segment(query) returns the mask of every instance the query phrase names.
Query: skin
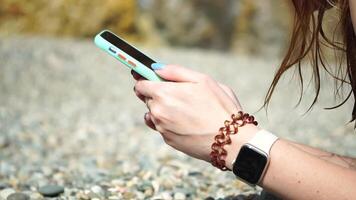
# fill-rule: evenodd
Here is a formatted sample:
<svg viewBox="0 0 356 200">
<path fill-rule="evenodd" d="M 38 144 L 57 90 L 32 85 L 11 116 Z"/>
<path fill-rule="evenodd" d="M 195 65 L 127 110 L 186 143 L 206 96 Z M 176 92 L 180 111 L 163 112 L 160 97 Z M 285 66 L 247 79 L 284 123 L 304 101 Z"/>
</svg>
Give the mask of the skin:
<svg viewBox="0 0 356 200">
<path fill-rule="evenodd" d="M 356 0 L 349 0 L 350 10 L 352 21 L 354 29 L 355 31 L 356 29 Z"/>
<path fill-rule="evenodd" d="M 145 114 L 145 123 L 151 128 L 158 131 L 168 145 L 193 157 L 210 162 L 210 149 L 214 137 L 225 120 L 230 118 L 231 114 L 243 110 L 234 92 L 228 87 L 218 82 L 206 75 L 180 66 L 168 65 L 155 72 L 170 82 L 155 82 L 144 80 L 133 72 L 133 76 L 137 80 L 135 86 L 135 93 L 147 105 L 149 112 Z M 354 199 L 356 195 L 356 159 L 335 154 L 301 144 L 296 143 L 281 137 L 272 147 L 270 153 L 270 163 L 259 185 L 265 189 L 285 199 Z M 228 153 L 226 160 L 227 168 L 232 168 L 232 162 L 236 157 L 242 145 L 254 136 L 254 134 L 262 128 L 251 125 L 247 125 L 239 129 L 239 134 L 231 136 L 233 144 L 224 146 Z M 356 0 L 350 0 L 350 6 L 353 25 L 356 31 Z"/>
</svg>

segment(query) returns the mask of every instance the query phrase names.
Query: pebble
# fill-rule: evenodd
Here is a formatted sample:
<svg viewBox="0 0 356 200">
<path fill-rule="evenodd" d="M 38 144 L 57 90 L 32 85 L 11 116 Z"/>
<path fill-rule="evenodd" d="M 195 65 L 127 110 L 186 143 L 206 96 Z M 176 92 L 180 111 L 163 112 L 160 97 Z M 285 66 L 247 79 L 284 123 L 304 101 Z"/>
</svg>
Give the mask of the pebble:
<svg viewBox="0 0 356 200">
<path fill-rule="evenodd" d="M 135 194 L 131 192 L 127 192 L 123 194 L 123 199 L 128 200 L 134 199 L 135 198 Z"/>
<path fill-rule="evenodd" d="M 78 192 L 80 193 L 77 193 L 76 198 L 82 200 L 89 200 L 90 199 L 89 195 L 82 192 Z"/>
<path fill-rule="evenodd" d="M 136 196 L 135 199 L 148 199 L 150 198 L 146 198 L 149 196 L 145 196 L 145 194 L 141 192 L 138 191 L 136 192 L 135 193 Z"/>
<path fill-rule="evenodd" d="M 119 200 L 121 198 L 118 196 L 109 196 L 108 199 L 111 200 Z"/>
<path fill-rule="evenodd" d="M 43 197 L 40 193 L 36 192 L 32 192 L 30 195 L 30 199 L 33 200 L 40 200 L 45 199 Z"/>
<path fill-rule="evenodd" d="M 174 199 L 177 200 L 185 200 L 186 199 L 186 195 L 182 193 L 179 192 L 174 194 Z"/>
<path fill-rule="evenodd" d="M 99 186 L 95 185 L 96 186 L 92 186 L 91 189 L 92 192 L 101 196 L 101 195 L 105 194 L 104 193 L 103 189 Z"/>
<path fill-rule="evenodd" d="M 2 190 L 6 188 L 10 187 L 10 185 L 8 183 L 0 182 L 0 190 Z"/>
<path fill-rule="evenodd" d="M 42 194 L 43 196 L 48 197 L 56 197 L 60 195 L 60 194 L 64 192 L 64 187 L 56 185 L 45 185 L 47 186 L 40 187 L 38 190 L 38 192 Z"/>
<path fill-rule="evenodd" d="M 52 175 L 53 171 L 52 168 L 44 166 L 43 168 L 42 166 L 42 169 L 43 175 L 48 176 Z"/>
<path fill-rule="evenodd" d="M 152 181 L 152 186 L 155 192 L 158 192 L 160 188 L 160 183 L 157 181 Z"/>
<path fill-rule="evenodd" d="M 8 197 L 9 196 L 17 191 L 13 190 L 15 189 L 9 188 L 7 188 L 0 191 L 0 200 L 6 200 Z"/>
<path fill-rule="evenodd" d="M 91 191 L 88 193 L 89 198 L 91 199 L 103 197 L 99 194 L 95 193 Z"/>
<path fill-rule="evenodd" d="M 154 195 L 154 193 L 153 188 L 149 188 L 144 191 L 144 194 L 146 197 L 150 197 Z"/>
<path fill-rule="evenodd" d="M 187 174 L 190 176 L 202 176 L 203 175 L 202 172 L 194 171 L 192 171 Z"/>
<path fill-rule="evenodd" d="M 281 199 L 273 194 L 268 192 L 264 190 L 263 190 L 260 195 L 258 199 L 259 200 L 281 200 Z"/>
<path fill-rule="evenodd" d="M 120 179 L 113 179 L 112 181 L 111 179 L 111 184 L 116 185 L 114 186 L 118 185 L 116 186 L 122 186 L 126 183 L 122 180 Z"/>
<path fill-rule="evenodd" d="M 153 189 L 153 188 L 152 184 L 148 181 L 143 181 L 145 182 L 141 182 L 143 183 L 137 186 L 137 190 L 143 192 L 147 190 L 148 189 Z"/>
<path fill-rule="evenodd" d="M 208 197 L 203 200 L 214 200 L 216 199 L 212 197 Z"/>
<path fill-rule="evenodd" d="M 7 200 L 30 200 L 30 197 L 27 195 L 23 193 L 17 192 L 15 193 L 14 193 L 8 196 Z"/>
<path fill-rule="evenodd" d="M 3 136 L 0 136 L 0 149 L 8 147 L 10 145 L 10 141 L 8 140 L 9 139 Z"/>
<path fill-rule="evenodd" d="M 172 200 L 173 199 L 170 193 L 168 192 L 162 192 L 161 194 L 161 198 L 165 200 Z"/>
</svg>

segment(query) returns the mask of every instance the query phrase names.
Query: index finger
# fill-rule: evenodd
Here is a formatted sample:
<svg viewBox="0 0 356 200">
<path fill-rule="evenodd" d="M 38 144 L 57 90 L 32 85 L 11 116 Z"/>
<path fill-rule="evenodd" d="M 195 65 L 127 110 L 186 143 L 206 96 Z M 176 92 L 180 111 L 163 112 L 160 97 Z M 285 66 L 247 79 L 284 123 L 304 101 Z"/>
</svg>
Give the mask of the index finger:
<svg viewBox="0 0 356 200">
<path fill-rule="evenodd" d="M 155 97 L 155 93 L 158 89 L 158 85 L 159 83 L 157 82 L 145 80 L 141 79 L 143 80 L 138 80 L 135 84 L 135 90 L 140 94 L 146 97 L 153 98 Z"/>
<path fill-rule="evenodd" d="M 142 76 L 133 70 L 131 70 L 131 73 L 134 79 L 137 80 L 144 79 Z"/>
</svg>

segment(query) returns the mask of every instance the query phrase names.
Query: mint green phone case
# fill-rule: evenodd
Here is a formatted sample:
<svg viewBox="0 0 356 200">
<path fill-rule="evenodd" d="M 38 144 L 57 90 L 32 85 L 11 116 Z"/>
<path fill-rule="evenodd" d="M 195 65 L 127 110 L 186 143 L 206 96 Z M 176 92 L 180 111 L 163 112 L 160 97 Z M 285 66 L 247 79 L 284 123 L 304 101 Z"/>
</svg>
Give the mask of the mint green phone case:
<svg viewBox="0 0 356 200">
<path fill-rule="evenodd" d="M 161 78 L 152 70 L 138 61 L 134 58 L 129 55 L 122 50 L 116 47 L 112 44 L 111 44 L 101 36 L 102 33 L 108 30 L 104 30 L 95 36 L 94 43 L 100 48 L 109 54 L 114 57 L 130 69 L 134 70 L 136 72 L 147 79 L 153 81 L 165 81 Z M 119 57 L 119 54 L 123 55 L 126 59 Z"/>
</svg>

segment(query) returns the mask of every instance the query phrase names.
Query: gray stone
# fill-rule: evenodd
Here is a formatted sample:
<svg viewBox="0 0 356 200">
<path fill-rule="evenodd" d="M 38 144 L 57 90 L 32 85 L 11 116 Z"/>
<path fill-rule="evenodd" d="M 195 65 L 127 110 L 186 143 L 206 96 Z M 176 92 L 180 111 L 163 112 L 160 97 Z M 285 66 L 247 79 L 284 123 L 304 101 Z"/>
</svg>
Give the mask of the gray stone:
<svg viewBox="0 0 356 200">
<path fill-rule="evenodd" d="M 0 182 L 0 190 L 2 190 L 6 188 L 10 187 L 10 185 L 8 183 Z"/>
<path fill-rule="evenodd" d="M 62 193 L 64 192 L 64 187 L 56 185 L 45 185 L 47 186 L 40 187 L 38 190 L 38 192 L 42 194 L 43 196 L 48 197 L 54 197 L 58 196 Z"/>
<path fill-rule="evenodd" d="M 16 192 L 14 189 L 10 188 L 7 188 L 0 191 L 0 200 L 6 200 L 8 196 Z"/>
<path fill-rule="evenodd" d="M 143 181 L 145 182 L 141 182 L 143 183 L 137 186 L 137 190 L 143 192 L 147 190 L 148 189 L 153 189 L 153 188 L 152 184 L 148 181 Z"/>
<path fill-rule="evenodd" d="M 30 194 L 30 199 L 33 200 L 41 200 L 45 198 L 41 195 L 41 194 L 37 192 L 34 192 Z"/>
<path fill-rule="evenodd" d="M 91 191 L 96 194 L 101 195 L 105 194 L 104 193 L 104 191 L 100 186 L 94 185 L 96 186 L 91 187 Z"/>
<path fill-rule="evenodd" d="M 17 192 L 15 193 L 14 193 L 8 196 L 7 200 L 30 200 L 30 197 L 27 195 L 23 193 Z"/>
<path fill-rule="evenodd" d="M 109 196 L 108 199 L 111 200 L 119 200 L 121 198 L 118 196 Z"/>
<path fill-rule="evenodd" d="M 8 138 L 4 136 L 0 136 L 0 149 L 8 147 L 10 144 L 10 142 Z"/>
<path fill-rule="evenodd" d="M 258 199 L 259 200 L 281 200 L 281 199 L 273 194 L 268 192 L 264 190 L 263 190 L 260 195 Z"/>
<path fill-rule="evenodd" d="M 175 193 L 174 195 L 174 199 L 177 200 L 185 200 L 186 199 L 186 195 L 183 193 L 177 192 L 179 193 Z"/>
</svg>

